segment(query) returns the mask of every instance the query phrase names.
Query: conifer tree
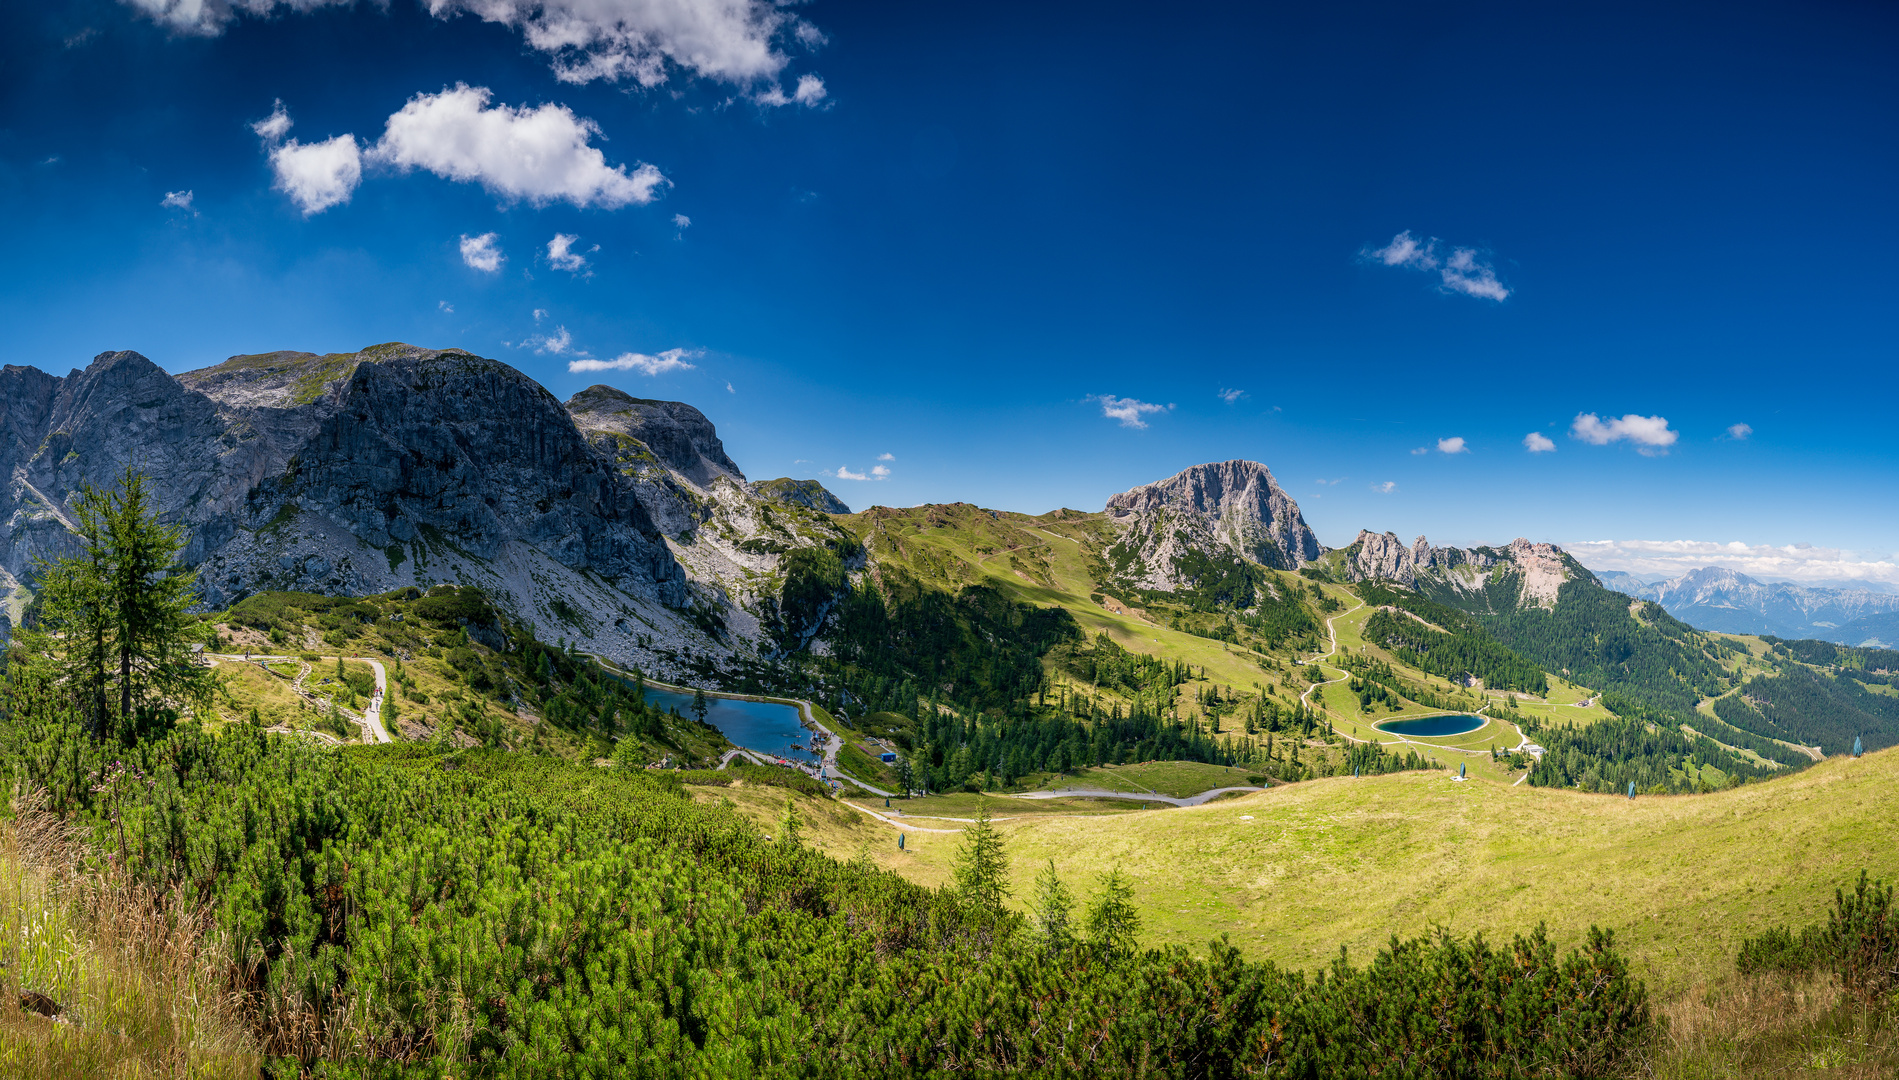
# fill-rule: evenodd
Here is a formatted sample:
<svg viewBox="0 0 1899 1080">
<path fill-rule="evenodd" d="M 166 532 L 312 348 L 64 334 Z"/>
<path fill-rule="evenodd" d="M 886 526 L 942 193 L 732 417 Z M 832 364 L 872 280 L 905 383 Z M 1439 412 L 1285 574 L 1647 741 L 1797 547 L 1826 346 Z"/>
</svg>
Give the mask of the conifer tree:
<svg viewBox="0 0 1899 1080">
<path fill-rule="evenodd" d="M 1007 882 L 1008 860 L 1001 838 L 991 823 L 987 802 L 979 799 L 976 821 L 964 830 L 963 843 L 955 855 L 953 875 L 958 890 L 965 902 L 984 911 L 999 912 L 1010 890 Z"/>
<path fill-rule="evenodd" d="M 217 686 L 213 672 L 194 663 L 188 647 L 202 637 L 188 610 L 195 601 L 195 575 L 174 562 L 186 539 L 182 526 L 160 524 L 145 476 L 127 468 L 113 492 L 85 484 L 70 507 L 82 553 L 38 565 L 42 599 L 39 626 L 21 635 L 26 654 L 56 673 L 94 738 L 116 735 L 127 743 L 168 723 L 181 707 L 204 713 Z"/>
<path fill-rule="evenodd" d="M 1089 942 L 1105 951 L 1116 952 L 1132 949 L 1140 929 L 1140 920 L 1132 902 L 1132 884 L 1117 865 L 1103 879 L 1101 892 L 1089 906 L 1086 920 Z"/>
<path fill-rule="evenodd" d="M 1061 951 L 1072 945 L 1074 936 L 1073 919 L 1074 900 L 1071 893 L 1057 875 L 1052 857 L 1035 882 L 1033 925 L 1045 945 L 1053 951 Z"/>
<path fill-rule="evenodd" d="M 802 818 L 791 795 L 787 795 L 785 805 L 785 813 L 781 823 L 783 840 L 787 845 L 796 846 L 800 845 Z"/>
</svg>

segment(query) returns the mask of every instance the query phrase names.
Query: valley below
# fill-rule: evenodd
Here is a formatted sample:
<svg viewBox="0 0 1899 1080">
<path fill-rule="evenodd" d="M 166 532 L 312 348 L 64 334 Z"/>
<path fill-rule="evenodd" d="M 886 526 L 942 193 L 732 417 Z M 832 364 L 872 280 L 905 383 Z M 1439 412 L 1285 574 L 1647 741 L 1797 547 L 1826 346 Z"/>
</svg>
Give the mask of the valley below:
<svg viewBox="0 0 1899 1080">
<path fill-rule="evenodd" d="M 1550 543 L 1447 548 L 1367 530 L 1330 549 L 1261 462 L 1210 462 L 1112 496 L 1103 508 L 1027 514 L 956 503 L 852 510 L 815 479 L 748 480 L 699 409 L 595 386 L 563 402 L 505 363 L 391 343 L 352 354 L 262 353 L 174 378 L 134 353 L 110 353 L 63 379 L 9 366 L 4 490 L 7 683 L 2 758 L 15 778 L 8 871 L 87 941 L 109 895 L 204 913 L 173 944 L 203 953 L 163 992 L 216 1002 L 241 1069 L 465 1065 L 472 1075 L 547 1075 L 546 1062 L 692 1062 L 706 1074 L 911 1075 L 911 1071 L 1077 1073 L 1096 1061 L 1019 1009 L 1031 999 L 1093 1032 L 1108 1073 L 1225 1074 L 1296 1059 L 1310 1076 L 1368 1074 L 1380 1057 L 1337 1016 L 1409 1015 L 1469 971 L 1487 972 L 1460 1023 L 1485 1032 L 1497 1076 L 1533 1075 L 1561 1055 L 1569 1075 L 1631 1075 L 1671 1052 L 1648 1006 L 1717 998 L 1760 972 L 1736 967 L 1770 929 L 1820 925 L 1854 877 L 1899 878 L 1892 809 L 1899 780 L 1899 654 L 1878 644 L 1740 633 L 1682 620 L 1656 599 L 1619 592 Z M 103 990 L 138 951 L 74 944 L 66 960 L 6 977 L 104 1025 Z M 88 558 L 131 536 L 167 554 L 160 570 L 120 580 Z M 112 630 L 104 599 L 163 587 L 149 633 Z M 1496 1028 L 1504 1000 L 1593 1019 Z M 1156 1036 L 1145 1009 L 1240 1019 Z M 1463 1075 L 1430 1031 L 1392 1032 L 1441 1064 L 1419 1075 Z M 18 902 L 9 926 L 17 966 L 35 915 Z"/>
</svg>

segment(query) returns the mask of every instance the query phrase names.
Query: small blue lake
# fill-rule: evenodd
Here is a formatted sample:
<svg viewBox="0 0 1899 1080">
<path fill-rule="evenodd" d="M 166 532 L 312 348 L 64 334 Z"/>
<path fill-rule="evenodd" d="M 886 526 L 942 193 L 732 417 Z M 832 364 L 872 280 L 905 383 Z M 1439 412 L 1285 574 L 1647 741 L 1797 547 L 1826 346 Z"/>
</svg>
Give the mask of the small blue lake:
<svg viewBox="0 0 1899 1080">
<path fill-rule="evenodd" d="M 1402 735 L 1418 737 L 1437 737 L 1463 734 L 1480 729 L 1487 721 L 1485 717 L 1464 714 L 1460 715 L 1444 715 L 1388 721 L 1375 725 L 1379 730 Z"/>
<path fill-rule="evenodd" d="M 799 708 L 777 703 L 738 700 L 708 695 L 706 722 L 717 728 L 735 745 L 770 755 L 795 760 L 813 761 L 817 758 L 808 749 L 810 733 L 801 726 Z M 646 702 L 663 710 L 676 711 L 682 716 L 692 717 L 693 695 L 658 689 L 648 686 L 644 693 Z"/>
</svg>

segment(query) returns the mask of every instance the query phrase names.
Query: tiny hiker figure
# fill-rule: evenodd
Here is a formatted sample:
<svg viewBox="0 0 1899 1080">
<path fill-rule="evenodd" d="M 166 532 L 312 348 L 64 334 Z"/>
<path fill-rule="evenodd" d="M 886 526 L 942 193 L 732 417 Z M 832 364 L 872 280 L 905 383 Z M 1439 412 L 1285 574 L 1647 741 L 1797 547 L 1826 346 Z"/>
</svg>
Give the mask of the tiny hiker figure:
<svg viewBox="0 0 1899 1080">
<path fill-rule="evenodd" d="M 1855 759 L 1861 757 L 1863 753 L 1863 745 L 1860 737 L 1856 735 L 1855 741 L 1852 750 L 1852 755 Z"/>
<path fill-rule="evenodd" d="M 1634 781 L 1630 781 L 1628 789 L 1628 798 L 1632 800 L 1635 796 L 1635 785 Z"/>
<path fill-rule="evenodd" d="M 905 842 L 904 834 L 900 833 L 899 838 L 899 845 L 898 843 L 899 850 L 904 850 Z"/>
</svg>

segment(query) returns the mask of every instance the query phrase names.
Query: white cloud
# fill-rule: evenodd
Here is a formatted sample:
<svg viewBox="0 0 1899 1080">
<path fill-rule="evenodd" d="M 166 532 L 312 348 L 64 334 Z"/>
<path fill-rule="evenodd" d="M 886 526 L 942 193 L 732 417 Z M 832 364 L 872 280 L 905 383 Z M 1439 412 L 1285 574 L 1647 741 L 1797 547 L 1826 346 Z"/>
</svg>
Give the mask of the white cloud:
<svg viewBox="0 0 1899 1080">
<path fill-rule="evenodd" d="M 353 135 L 344 134 L 322 142 L 307 144 L 291 139 L 271 149 L 269 160 L 276 178 L 275 188 L 285 192 L 307 218 L 334 206 L 348 202 L 361 180 L 362 170 L 361 152 Z"/>
<path fill-rule="evenodd" d="M 1745 441 L 1752 435 L 1753 431 L 1752 427 L 1745 423 L 1737 423 L 1726 428 L 1728 437 L 1736 441 Z"/>
<path fill-rule="evenodd" d="M 579 238 L 575 235 L 558 233 L 547 243 L 547 257 L 551 266 L 558 270 L 578 272 L 584 269 L 588 264 L 584 256 L 571 250 L 572 244 Z"/>
<path fill-rule="evenodd" d="M 572 337 L 569 331 L 563 326 L 557 326 L 554 335 L 538 335 L 530 338 L 522 344 L 534 346 L 535 353 L 560 355 L 571 351 Z"/>
<path fill-rule="evenodd" d="M 1223 388 L 1217 392 L 1217 396 L 1227 404 L 1231 405 L 1249 396 L 1246 391 L 1238 389 L 1227 389 Z"/>
<path fill-rule="evenodd" d="M 1164 412 L 1172 407 L 1111 395 L 1092 395 L 1084 400 L 1100 402 L 1104 417 L 1118 420 L 1124 428 L 1145 429 L 1148 425 L 1141 417 L 1146 414 Z"/>
<path fill-rule="evenodd" d="M 498 233 L 490 232 L 476 236 L 461 235 L 459 243 L 460 254 L 465 264 L 470 268 L 489 273 L 496 273 L 506 258 L 498 246 Z M 545 313 L 537 310 L 535 316 L 537 320 Z"/>
<path fill-rule="evenodd" d="M 672 222 L 678 230 L 682 231 L 687 228 L 692 224 L 690 217 L 681 213 L 675 213 L 672 217 Z"/>
<path fill-rule="evenodd" d="M 891 474 L 891 470 L 886 466 L 880 464 L 871 468 L 871 475 L 879 479 L 885 479 Z"/>
<path fill-rule="evenodd" d="M 546 309 L 535 308 L 532 313 L 533 319 L 537 324 L 546 317 L 548 313 Z"/>
<path fill-rule="evenodd" d="M 1459 454 L 1468 452 L 1466 441 L 1463 437 L 1451 437 L 1438 440 L 1436 447 L 1439 452 L 1449 455 Z"/>
<path fill-rule="evenodd" d="M 1530 452 L 1535 453 L 1553 452 L 1556 448 L 1556 444 L 1546 436 L 1537 432 L 1532 432 L 1525 435 L 1523 442 L 1524 447 Z"/>
<path fill-rule="evenodd" d="M 727 381 L 725 385 L 728 393 L 735 394 L 736 391 L 731 382 Z"/>
<path fill-rule="evenodd" d="M 440 301 L 437 306 L 443 313 L 453 314 L 455 310 L 453 305 L 447 301 Z"/>
<path fill-rule="evenodd" d="M 1453 247 L 1449 255 L 1439 255 L 1437 238 L 1420 240 L 1407 230 L 1395 235 L 1390 243 L 1380 248 L 1364 247 L 1359 254 L 1362 259 L 1386 266 L 1437 273 L 1443 290 L 1500 302 L 1511 294 L 1511 290 L 1501 284 L 1492 265 L 1473 248 Z"/>
<path fill-rule="evenodd" d="M 834 475 L 839 479 L 859 481 L 864 481 L 870 479 L 867 474 L 859 472 L 854 473 L 849 470 L 847 466 L 840 466 L 837 470 Z"/>
<path fill-rule="evenodd" d="M 791 99 L 803 107 L 816 107 L 828 96 L 828 92 L 821 78 L 811 73 L 800 76 Z"/>
<path fill-rule="evenodd" d="M 1408 452 L 1413 456 L 1417 456 L 1424 455 L 1429 453 L 1429 447 L 1417 447 Z"/>
<path fill-rule="evenodd" d="M 486 88 L 458 84 L 437 94 L 418 94 L 388 119 L 383 137 L 370 152 L 372 160 L 403 170 L 421 168 L 457 182 L 479 182 L 487 191 L 507 199 L 523 199 L 537 206 L 564 200 L 576 206 L 613 208 L 652 202 L 659 188 L 672 184 L 653 165 L 639 164 L 629 173 L 625 165 L 609 167 L 601 150 L 588 144 L 601 129 L 592 120 L 578 117 L 566 106 L 548 103 L 537 108 L 487 105 L 493 94 Z"/>
<path fill-rule="evenodd" d="M 293 125 L 282 102 L 279 98 L 274 104 L 273 110 L 270 116 L 251 125 L 255 134 L 268 143 L 276 143 L 282 140 Z"/>
<path fill-rule="evenodd" d="M 1738 541 L 1727 542 L 1680 540 L 1600 540 L 1571 542 L 1561 545 L 1586 566 L 1594 570 L 1619 570 L 1643 576 L 1676 577 L 1691 570 L 1708 566 L 1725 567 L 1758 579 L 1813 582 L 1862 580 L 1899 584 L 1899 557 L 1886 553 L 1874 553 L 1822 547 L 1804 543 L 1781 545 L 1753 545 Z"/>
<path fill-rule="evenodd" d="M 1664 417 L 1630 414 L 1605 421 L 1594 413 L 1581 413 L 1573 420 L 1570 431 L 1572 437 L 1594 445 L 1606 445 L 1612 442 L 1625 440 L 1637 444 L 1639 452 L 1651 456 L 1663 454 L 1679 439 L 1679 433 L 1668 428 L 1668 422 Z"/>
<path fill-rule="evenodd" d="M 184 211 L 196 216 L 198 215 L 193 206 L 194 194 L 192 190 L 166 192 L 161 202 L 162 207 Z"/>
<path fill-rule="evenodd" d="M 296 13 L 305 13 L 327 6 L 348 6 L 355 0 L 123 0 L 158 24 L 176 33 L 193 36 L 216 36 L 241 13 L 262 17 L 272 15 L 280 8 Z"/>
<path fill-rule="evenodd" d="M 1386 482 L 1371 485 L 1371 489 L 1375 492 L 1382 494 L 1387 494 L 1394 493 L 1398 487 L 1395 481 L 1384 481 Z"/>
<path fill-rule="evenodd" d="M 632 352 L 624 353 L 610 360 L 578 359 L 569 363 L 568 372 L 635 371 L 650 377 L 674 371 L 691 370 L 696 367 L 687 358 L 697 358 L 704 353 L 700 350 L 673 348 L 662 352 L 655 356 Z"/>
<path fill-rule="evenodd" d="M 823 35 L 812 25 L 769 0 L 425 0 L 430 12 L 441 19 L 463 12 L 520 30 L 530 45 L 548 56 L 559 80 L 580 84 L 597 79 L 631 80 L 648 89 L 665 83 L 674 69 L 704 78 L 745 86 L 775 83 L 790 59 L 778 46 L 787 36 L 807 48 L 823 44 Z"/>
<path fill-rule="evenodd" d="M 431 15 L 443 20 L 466 13 L 520 32 L 530 46 L 546 55 L 558 79 L 569 83 L 630 80 L 648 89 L 666 83 L 674 72 L 746 87 L 767 86 L 782 99 L 776 84 L 791 60 L 783 46 L 814 49 L 826 43 L 822 31 L 772 0 L 421 0 Z M 352 4 L 355 0 L 124 0 L 147 17 L 179 34 L 215 37 L 241 15 L 261 18 Z M 813 106 L 825 97 L 822 82 L 816 75 L 801 75 L 791 99 Z"/>
<path fill-rule="evenodd" d="M 877 460 L 887 462 L 895 460 L 894 455 L 888 452 L 878 454 Z"/>
</svg>

